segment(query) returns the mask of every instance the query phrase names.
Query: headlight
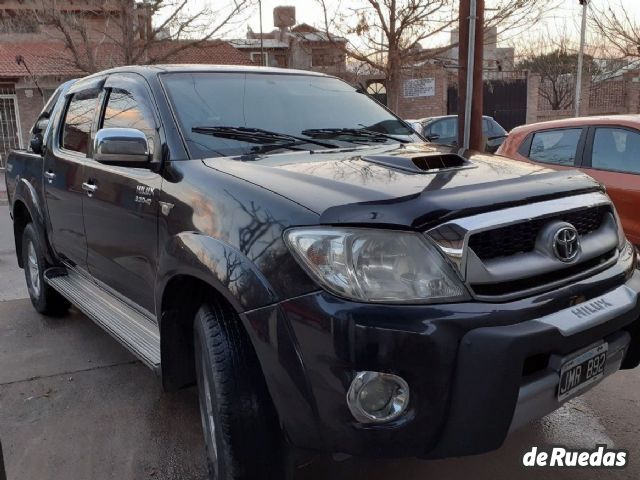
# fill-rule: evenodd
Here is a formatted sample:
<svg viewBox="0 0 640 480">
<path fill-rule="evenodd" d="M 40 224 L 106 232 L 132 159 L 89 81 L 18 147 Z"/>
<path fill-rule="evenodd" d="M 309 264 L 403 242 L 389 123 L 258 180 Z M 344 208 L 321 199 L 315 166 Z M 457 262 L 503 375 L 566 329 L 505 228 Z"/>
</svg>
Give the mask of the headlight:
<svg viewBox="0 0 640 480">
<path fill-rule="evenodd" d="M 438 250 L 420 234 L 409 232 L 380 230 L 361 228 L 294 228 L 285 232 L 284 238 L 295 258 L 317 283 L 339 296 L 366 302 L 430 303 L 460 301 L 468 298 L 468 293 Z"/>
<path fill-rule="evenodd" d="M 621 252 L 624 249 L 627 242 L 626 236 L 624 232 L 623 226 L 620 218 L 618 214 L 616 209 L 614 208 L 613 210 L 617 227 L 618 237 L 618 248 Z"/>
<path fill-rule="evenodd" d="M 625 244 L 624 248 L 620 251 L 619 262 L 622 266 L 628 278 L 632 276 L 636 268 L 638 268 L 637 257 L 637 252 L 636 247 L 627 240 L 625 240 Z"/>
</svg>

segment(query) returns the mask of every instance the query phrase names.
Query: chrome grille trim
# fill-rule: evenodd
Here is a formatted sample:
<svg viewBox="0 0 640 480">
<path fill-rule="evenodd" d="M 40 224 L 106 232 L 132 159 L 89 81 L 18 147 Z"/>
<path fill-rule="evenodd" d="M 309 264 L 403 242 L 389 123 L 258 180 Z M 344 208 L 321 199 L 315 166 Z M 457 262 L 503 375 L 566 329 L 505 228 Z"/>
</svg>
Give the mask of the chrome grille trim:
<svg viewBox="0 0 640 480">
<path fill-rule="evenodd" d="M 480 299 L 480 295 L 475 295 L 470 285 L 470 273 L 468 268 L 471 263 L 478 266 L 478 258 L 469 247 L 469 240 L 472 235 L 481 232 L 529 221 L 542 219 L 577 210 L 602 206 L 609 206 L 614 213 L 613 206 L 608 196 L 600 191 L 533 203 L 455 219 L 428 230 L 425 235 L 439 247 L 454 267 L 459 276 L 474 297 Z M 500 296 L 500 300 L 519 297 L 529 291 Z M 594 270 L 590 269 L 584 273 L 594 274 Z M 544 289 L 551 284 L 541 286 L 540 290 Z M 577 264 L 582 263 L 583 259 L 578 259 Z M 563 268 L 558 264 L 558 270 Z M 518 254 L 511 256 L 517 258 Z M 607 267 L 603 266 L 597 271 Z M 482 295 L 483 299 L 489 298 Z M 473 262 L 470 261 L 473 256 Z"/>
</svg>

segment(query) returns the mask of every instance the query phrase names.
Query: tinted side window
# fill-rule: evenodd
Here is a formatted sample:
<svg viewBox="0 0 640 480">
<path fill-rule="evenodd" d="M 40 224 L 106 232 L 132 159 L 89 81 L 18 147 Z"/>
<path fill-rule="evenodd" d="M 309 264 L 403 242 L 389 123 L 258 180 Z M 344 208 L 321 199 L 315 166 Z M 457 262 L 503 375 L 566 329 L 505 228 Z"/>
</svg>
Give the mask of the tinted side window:
<svg viewBox="0 0 640 480">
<path fill-rule="evenodd" d="M 483 136 L 487 137 L 492 136 L 491 125 L 489 120 L 485 118 L 482 119 L 483 131 Z"/>
<path fill-rule="evenodd" d="M 582 131 L 582 129 L 579 128 L 575 129 L 570 129 L 554 130 L 535 133 L 532 140 L 530 151 L 528 157 L 533 160 L 547 163 L 551 163 L 561 165 L 573 166 L 574 164 L 578 145 Z"/>
<path fill-rule="evenodd" d="M 597 128 L 595 131 L 592 154 L 592 167 L 598 169 L 608 170 L 631 173 L 640 173 L 640 134 L 629 130 L 614 128 Z"/>
<path fill-rule="evenodd" d="M 87 154 L 90 140 L 90 135 L 93 118 L 97 107 L 98 91 L 94 90 L 86 92 L 79 92 L 73 95 L 67 108 L 63 126 L 61 147 L 65 149 L 81 153 Z"/>
<path fill-rule="evenodd" d="M 491 134 L 494 136 L 505 136 L 507 135 L 507 131 L 498 123 L 494 120 L 490 121 L 491 129 Z"/>
<path fill-rule="evenodd" d="M 113 88 L 109 93 L 102 124 L 102 128 L 132 128 L 140 130 L 147 136 L 149 143 L 150 153 L 153 153 L 153 145 L 156 132 L 154 118 L 152 112 L 145 103 L 136 99 L 133 94 L 123 89 Z"/>
<path fill-rule="evenodd" d="M 429 135 L 438 135 L 441 139 L 445 138 L 456 137 L 457 135 L 457 118 L 450 118 L 442 120 L 435 122 L 431 125 Z"/>
</svg>

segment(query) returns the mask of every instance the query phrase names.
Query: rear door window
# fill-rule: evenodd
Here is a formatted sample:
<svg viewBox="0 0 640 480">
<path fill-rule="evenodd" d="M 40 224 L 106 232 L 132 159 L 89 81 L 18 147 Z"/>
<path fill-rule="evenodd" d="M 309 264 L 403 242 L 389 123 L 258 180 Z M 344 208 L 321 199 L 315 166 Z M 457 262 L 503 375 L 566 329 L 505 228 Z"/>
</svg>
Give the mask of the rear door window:
<svg viewBox="0 0 640 480">
<path fill-rule="evenodd" d="M 640 133 L 629 130 L 618 128 L 599 127 L 595 129 L 593 143 L 591 162 L 592 168 L 627 173 L 640 174 Z"/>
<path fill-rule="evenodd" d="M 72 97 L 67 108 L 64 121 L 61 142 L 62 148 L 75 152 L 81 153 L 86 155 L 88 152 L 93 119 L 96 112 L 99 91 L 95 90 L 75 93 Z"/>
<path fill-rule="evenodd" d="M 488 137 L 494 136 L 493 135 L 491 127 L 491 124 L 489 120 L 485 118 L 482 119 L 483 129 L 483 136 Z"/>
<path fill-rule="evenodd" d="M 505 136 L 507 135 L 507 131 L 498 123 L 494 120 L 489 121 L 491 127 L 490 131 L 492 136 L 498 137 Z"/>
<path fill-rule="evenodd" d="M 444 139 L 457 137 L 457 119 L 453 118 L 449 118 L 434 122 L 429 128 L 429 136 L 436 136 L 440 139 Z"/>
<path fill-rule="evenodd" d="M 535 133 L 532 139 L 530 150 L 528 157 L 532 160 L 547 163 L 568 166 L 573 166 L 575 163 L 578 146 L 582 132 L 581 128 L 563 129 L 543 131 Z"/>
</svg>

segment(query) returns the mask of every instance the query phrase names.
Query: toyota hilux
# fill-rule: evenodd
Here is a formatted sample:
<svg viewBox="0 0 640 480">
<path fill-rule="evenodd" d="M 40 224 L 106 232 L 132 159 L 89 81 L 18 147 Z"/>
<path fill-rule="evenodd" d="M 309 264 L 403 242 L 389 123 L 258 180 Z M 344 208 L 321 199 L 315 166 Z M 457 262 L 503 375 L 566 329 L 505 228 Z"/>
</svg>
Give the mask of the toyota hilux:
<svg viewBox="0 0 640 480">
<path fill-rule="evenodd" d="M 636 250 L 625 238 L 615 208 L 601 185 L 578 171 L 560 172 L 491 155 L 430 144 L 385 107 L 340 79 L 312 72 L 252 67 L 166 65 L 116 68 L 61 85 L 32 128 L 30 149 L 9 154 L 6 177 L 18 262 L 23 267 L 33 307 L 42 314 L 61 315 L 73 304 L 157 372 L 167 391 L 197 384 L 206 456 L 212 479 L 283 478 L 290 447 L 363 456 L 436 458 L 477 454 L 499 448 L 510 432 L 554 410 L 617 371 L 639 365 L 640 272 L 636 268 Z"/>
</svg>

